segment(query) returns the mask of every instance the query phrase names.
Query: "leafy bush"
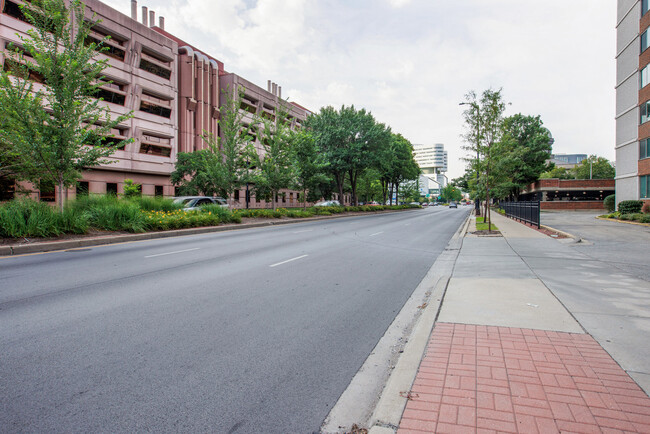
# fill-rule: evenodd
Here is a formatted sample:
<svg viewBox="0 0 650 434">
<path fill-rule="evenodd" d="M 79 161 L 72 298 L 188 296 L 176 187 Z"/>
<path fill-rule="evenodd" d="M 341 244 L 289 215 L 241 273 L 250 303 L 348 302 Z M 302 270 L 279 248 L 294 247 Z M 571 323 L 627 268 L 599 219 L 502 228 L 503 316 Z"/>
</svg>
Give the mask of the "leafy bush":
<svg viewBox="0 0 650 434">
<path fill-rule="evenodd" d="M 644 202 L 643 206 L 642 207 L 641 212 L 645 214 L 650 214 L 650 202 Z"/>
<path fill-rule="evenodd" d="M 621 214 L 619 218 L 620 220 L 629 221 L 633 220 L 633 215 L 631 214 Z"/>
<path fill-rule="evenodd" d="M 631 214 L 640 212 L 643 204 L 643 202 L 639 200 L 628 200 L 622 201 L 618 204 L 618 211 L 622 214 Z"/>
<path fill-rule="evenodd" d="M 643 214 L 639 220 L 639 222 L 644 223 L 650 223 L 650 214 Z"/>
<path fill-rule="evenodd" d="M 134 183 L 132 179 L 125 179 L 124 182 L 124 197 L 127 198 L 131 198 L 136 197 L 141 195 L 141 185 L 136 183 Z"/>
<path fill-rule="evenodd" d="M 61 230 L 57 224 L 57 220 L 56 211 L 47 204 L 29 199 L 18 199 L 3 205 L 0 209 L 0 234 L 4 237 L 10 237 L 12 238 L 34 236 L 40 237 L 55 236 L 60 234 Z"/>
<path fill-rule="evenodd" d="M 615 210 L 616 206 L 615 199 L 615 194 L 611 194 L 613 195 L 609 195 L 604 199 L 603 203 L 608 212 L 611 213 Z"/>
<path fill-rule="evenodd" d="M 144 196 L 136 196 L 131 199 L 143 210 L 148 211 L 161 211 L 170 212 L 176 210 L 181 209 L 185 206 L 181 203 L 176 203 L 171 199 L 164 198 L 160 197 Z"/>
<path fill-rule="evenodd" d="M 224 207 L 214 204 L 210 205 L 202 206 L 200 210 L 203 213 L 210 213 L 214 215 L 218 216 L 220 221 L 226 223 L 237 223 L 241 222 L 241 216 L 235 216 L 234 212 Z"/>
</svg>

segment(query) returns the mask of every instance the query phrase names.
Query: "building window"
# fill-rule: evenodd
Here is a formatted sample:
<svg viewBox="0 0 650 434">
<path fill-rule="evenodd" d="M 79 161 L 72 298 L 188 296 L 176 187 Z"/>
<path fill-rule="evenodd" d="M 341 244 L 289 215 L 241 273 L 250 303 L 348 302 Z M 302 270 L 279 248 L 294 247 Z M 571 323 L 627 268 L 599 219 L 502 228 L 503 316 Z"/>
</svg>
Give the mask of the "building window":
<svg viewBox="0 0 650 434">
<path fill-rule="evenodd" d="M 639 144 L 639 160 L 643 159 L 648 158 L 650 157 L 650 138 L 646 138 L 646 139 L 641 140 Z"/>
<path fill-rule="evenodd" d="M 642 16 L 646 14 L 648 12 L 649 8 L 649 0 L 642 0 L 641 5 L 642 3 Z"/>
<path fill-rule="evenodd" d="M 235 190 L 234 193 L 234 199 L 235 201 L 239 201 L 240 199 L 240 192 L 239 190 Z"/>
<path fill-rule="evenodd" d="M 108 195 L 112 195 L 117 196 L 118 192 L 118 187 L 117 183 L 107 183 L 106 186 L 106 194 Z"/>
<path fill-rule="evenodd" d="M 641 71 L 640 78 L 641 83 L 640 84 L 640 88 L 644 87 L 650 83 L 649 77 L 650 69 L 650 65 L 645 66 Z"/>
<path fill-rule="evenodd" d="M 640 198 L 645 199 L 646 199 L 650 198 L 650 175 L 643 175 L 645 176 L 640 176 Z"/>
<path fill-rule="evenodd" d="M 41 201 L 46 202 L 55 202 L 55 186 L 53 182 L 41 181 L 39 187 L 40 194 L 39 196 Z"/>
<path fill-rule="evenodd" d="M 649 120 L 650 112 L 650 101 L 647 101 L 641 105 L 640 108 L 640 123 L 642 124 L 648 121 Z"/>
<path fill-rule="evenodd" d="M 641 53 L 643 53 L 648 47 L 648 31 L 646 30 L 641 36 L 640 41 L 641 39 Z"/>
<path fill-rule="evenodd" d="M 88 196 L 89 194 L 89 182 L 84 181 L 80 181 L 77 183 L 76 190 L 76 195 L 77 197 L 81 197 Z"/>
<path fill-rule="evenodd" d="M 15 195 L 15 180 L 12 178 L 0 176 L 0 201 L 5 201 L 12 200 Z"/>
<path fill-rule="evenodd" d="M 141 111 L 145 112 L 166 118 L 171 118 L 171 109 L 164 107 L 158 106 L 145 101 L 141 101 L 140 110 Z"/>
</svg>

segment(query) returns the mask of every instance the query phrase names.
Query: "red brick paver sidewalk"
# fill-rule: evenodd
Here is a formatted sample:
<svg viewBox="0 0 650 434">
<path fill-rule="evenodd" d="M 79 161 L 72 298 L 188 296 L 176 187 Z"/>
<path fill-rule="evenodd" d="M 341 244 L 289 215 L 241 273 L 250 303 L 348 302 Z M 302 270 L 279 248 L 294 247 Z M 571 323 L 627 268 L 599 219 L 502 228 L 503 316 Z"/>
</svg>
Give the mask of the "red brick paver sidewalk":
<svg viewBox="0 0 650 434">
<path fill-rule="evenodd" d="M 439 323 L 434 328 L 426 354 L 422 361 L 400 424 L 399 434 L 428 432 L 433 433 L 489 433 L 502 432 L 539 433 L 569 432 L 584 433 L 627 432 L 650 433 L 650 399 L 590 335 L 515 328 Z"/>
</svg>

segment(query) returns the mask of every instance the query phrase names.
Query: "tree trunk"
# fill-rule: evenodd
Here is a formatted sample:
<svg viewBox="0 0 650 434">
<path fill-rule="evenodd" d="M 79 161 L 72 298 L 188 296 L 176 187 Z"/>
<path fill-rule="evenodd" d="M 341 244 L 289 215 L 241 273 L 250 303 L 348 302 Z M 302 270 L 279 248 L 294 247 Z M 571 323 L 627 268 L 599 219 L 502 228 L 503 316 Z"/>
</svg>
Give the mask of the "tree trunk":
<svg viewBox="0 0 650 434">
<path fill-rule="evenodd" d="M 65 200 L 64 195 L 64 187 L 63 180 L 60 179 L 58 183 L 59 201 L 59 210 L 61 214 L 63 213 L 64 209 L 64 204 Z"/>
<path fill-rule="evenodd" d="M 307 203 L 306 196 L 306 189 L 303 189 L 303 210 L 306 210 L 306 201 Z"/>
<path fill-rule="evenodd" d="M 342 177 L 340 173 L 337 173 L 335 176 L 337 184 L 339 197 L 339 201 L 342 205 L 344 204 L 343 195 L 344 174 L 343 175 Z"/>
<path fill-rule="evenodd" d="M 395 184 L 396 190 L 396 195 L 395 193 L 396 201 L 396 205 L 399 205 L 399 183 L 397 183 Z"/>
<path fill-rule="evenodd" d="M 389 205 L 393 206 L 392 205 L 393 203 L 392 204 L 393 192 L 394 184 L 391 183 L 390 185 L 389 194 Z"/>
</svg>

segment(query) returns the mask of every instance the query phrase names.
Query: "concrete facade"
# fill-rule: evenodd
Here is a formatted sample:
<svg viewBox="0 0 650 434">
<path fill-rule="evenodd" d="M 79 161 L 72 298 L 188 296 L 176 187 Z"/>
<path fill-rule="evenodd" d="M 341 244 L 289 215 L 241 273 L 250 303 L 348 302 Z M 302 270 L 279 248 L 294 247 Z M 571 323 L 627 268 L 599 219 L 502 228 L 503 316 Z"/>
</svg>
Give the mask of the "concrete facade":
<svg viewBox="0 0 650 434">
<path fill-rule="evenodd" d="M 178 48 L 175 42 L 164 37 L 145 25 L 133 20 L 96 0 L 86 0 L 86 18 L 91 19 L 93 14 L 102 21 L 93 30 L 91 37 L 100 40 L 108 35 L 112 37 L 107 43 L 111 48 L 109 52 L 98 57 L 107 59 L 109 66 L 103 74 L 113 82 L 103 87 L 103 97 L 113 116 L 133 111 L 133 117 L 113 131 L 115 140 L 132 137 L 135 141 L 113 155 L 114 163 L 83 172 L 81 182 L 90 192 L 103 193 L 116 189 L 118 193 L 122 192 L 125 179 L 129 178 L 142 185 L 143 194 L 173 195 L 173 189 L 169 180 L 169 175 L 173 169 L 176 151 L 177 119 L 174 103 L 177 97 L 177 82 L 176 65 Z M 11 42 L 18 44 L 17 32 L 23 36 L 30 27 L 18 13 L 20 0 L 0 0 L 0 52 Z M 75 193 L 74 188 L 67 193 L 72 198 Z M 41 192 L 35 191 L 35 196 L 40 196 Z M 57 200 L 54 195 L 47 200 Z"/>
<path fill-rule="evenodd" d="M 647 50 L 650 22 L 650 14 L 643 10 L 643 2 L 639 0 L 618 0 L 617 8 L 616 81 L 616 198 L 617 202 L 624 200 L 650 200 L 650 192 L 647 187 L 650 183 L 650 166 L 647 154 L 643 152 L 650 136 L 650 123 L 647 111 L 650 100 L 650 89 L 648 77 L 650 76 L 650 50 Z"/>
<path fill-rule="evenodd" d="M 106 43 L 111 49 L 97 58 L 107 59 L 109 66 L 103 73 L 111 82 L 102 88 L 102 96 L 113 117 L 130 112 L 134 115 L 113 131 L 113 140 L 133 138 L 134 142 L 115 152 L 112 157 L 113 163 L 100 166 L 83 172 L 77 189 L 69 189 L 67 198 L 73 198 L 77 191 L 122 194 L 125 178 L 142 185 L 142 194 L 173 197 L 176 191 L 170 181 L 178 152 L 192 152 L 206 148 L 203 133 L 220 134 L 218 125 L 222 93 L 229 89 L 233 92 L 239 87 L 245 90 L 242 105 L 245 115 L 244 122 L 252 123 L 254 116 L 273 118 L 281 99 L 281 87 L 268 81 L 268 89 L 264 89 L 235 74 L 225 72 L 223 63 L 164 30 L 164 18 L 160 17 L 156 26 L 155 13 L 143 5 L 139 21 L 137 0 L 131 0 L 131 17 L 127 16 L 96 0 L 84 0 L 87 19 L 102 20 L 93 30 L 92 37 L 98 41 L 108 36 L 112 37 Z M 4 66 L 4 49 L 10 43 L 19 43 L 16 33 L 24 36 L 30 27 L 18 7 L 25 0 L 0 0 L 0 65 Z M 298 104 L 285 102 L 292 128 L 298 128 L 311 112 Z M 243 190 L 236 193 L 233 199 L 235 207 L 267 207 L 266 203 L 248 195 Z M 54 191 L 42 191 L 28 184 L 22 184 L 34 198 L 53 202 L 59 199 Z M 297 191 L 282 191 L 278 198 L 280 206 L 299 206 Z M 14 189 L 13 180 L 0 179 L 0 200 L 11 199 Z M 262 154 L 260 143 L 256 140 L 256 149 Z M 350 203 L 347 194 L 340 202 Z"/>
</svg>

